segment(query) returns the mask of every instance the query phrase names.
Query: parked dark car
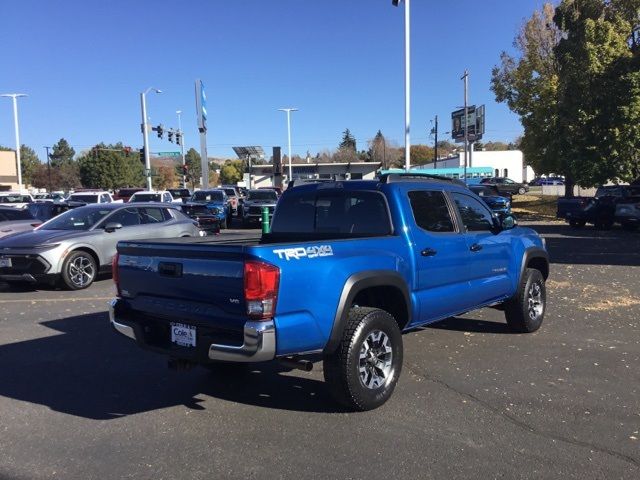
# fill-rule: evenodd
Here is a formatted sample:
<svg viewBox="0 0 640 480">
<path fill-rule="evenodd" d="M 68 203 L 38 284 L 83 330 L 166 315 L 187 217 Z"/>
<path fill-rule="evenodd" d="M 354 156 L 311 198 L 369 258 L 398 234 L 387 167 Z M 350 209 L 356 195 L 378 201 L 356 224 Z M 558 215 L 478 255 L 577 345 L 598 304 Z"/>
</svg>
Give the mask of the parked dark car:
<svg viewBox="0 0 640 480">
<path fill-rule="evenodd" d="M 497 188 L 492 185 L 469 185 L 469 189 L 483 200 L 491 210 L 501 216 L 507 215 L 511 215 L 511 203 L 510 198 L 499 195 Z"/>
<path fill-rule="evenodd" d="M 524 194 L 529 191 L 529 186 L 525 184 L 516 182 L 508 178 L 496 177 L 491 178 L 483 178 L 480 183 L 483 185 L 492 185 L 496 186 L 500 195 L 508 194 L 509 195 L 520 194 Z"/>
<path fill-rule="evenodd" d="M 640 197 L 640 186 L 626 185 L 613 185 L 609 186 L 602 186 L 597 189 L 594 197 L 584 197 L 562 198 L 558 198 L 557 217 L 565 219 L 572 227 L 582 227 L 589 223 L 600 229 L 608 229 L 612 227 L 616 221 L 624 223 L 616 218 L 617 205 L 625 203 L 634 203 L 632 199 L 635 197 Z"/>
<path fill-rule="evenodd" d="M 198 228 L 207 235 L 214 235 L 220 232 L 221 221 L 218 215 L 211 212 L 206 204 L 200 203 L 186 202 L 181 206 L 181 210 L 187 215 L 198 223 Z"/>
<path fill-rule="evenodd" d="M 121 200 L 125 203 L 127 203 L 133 194 L 140 191 L 144 191 L 146 189 L 144 188 L 122 188 L 117 191 L 117 192 L 113 197 L 114 200 Z"/>
<path fill-rule="evenodd" d="M 188 202 L 192 195 L 192 194 L 189 190 L 185 188 L 173 189 L 169 188 L 171 189 L 167 189 L 172 196 L 174 200 L 179 200 L 183 202 L 184 203 Z"/>
</svg>

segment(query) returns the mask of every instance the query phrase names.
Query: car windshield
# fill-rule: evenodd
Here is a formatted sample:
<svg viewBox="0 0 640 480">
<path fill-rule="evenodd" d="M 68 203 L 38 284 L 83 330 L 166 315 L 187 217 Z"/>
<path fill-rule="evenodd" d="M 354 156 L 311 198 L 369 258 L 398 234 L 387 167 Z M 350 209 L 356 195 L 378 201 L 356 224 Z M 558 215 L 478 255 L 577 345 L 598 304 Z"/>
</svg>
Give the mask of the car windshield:
<svg viewBox="0 0 640 480">
<path fill-rule="evenodd" d="M 97 194 L 72 194 L 69 199 L 69 200 L 74 201 L 76 201 L 88 203 L 97 203 L 99 198 Z"/>
<path fill-rule="evenodd" d="M 269 201 L 277 201 L 277 196 L 275 191 L 269 190 L 263 191 L 249 191 L 247 196 L 247 200 L 254 201 L 266 200 Z"/>
<path fill-rule="evenodd" d="M 189 190 L 185 189 L 170 189 L 169 191 L 172 195 L 175 198 L 179 198 L 188 197 L 191 195 L 190 194 Z"/>
<path fill-rule="evenodd" d="M 199 191 L 195 192 L 192 198 L 193 201 L 204 202 L 223 202 L 223 191 Z"/>
<path fill-rule="evenodd" d="M 17 194 L 19 195 L 6 195 L 0 196 L 0 203 L 22 203 L 29 202 L 30 200 L 29 196 L 21 195 Z"/>
<path fill-rule="evenodd" d="M 233 197 L 237 196 L 235 189 L 229 188 L 225 188 L 224 190 L 227 195 Z"/>
<path fill-rule="evenodd" d="M 160 202 L 161 200 L 161 194 L 155 193 L 136 193 L 136 194 L 132 196 L 130 201 L 133 202 Z"/>
<path fill-rule="evenodd" d="M 42 230 L 70 230 L 85 231 L 90 229 L 107 215 L 114 210 L 109 209 L 90 207 L 80 207 L 63 213 L 49 221 L 39 228 Z"/>
</svg>

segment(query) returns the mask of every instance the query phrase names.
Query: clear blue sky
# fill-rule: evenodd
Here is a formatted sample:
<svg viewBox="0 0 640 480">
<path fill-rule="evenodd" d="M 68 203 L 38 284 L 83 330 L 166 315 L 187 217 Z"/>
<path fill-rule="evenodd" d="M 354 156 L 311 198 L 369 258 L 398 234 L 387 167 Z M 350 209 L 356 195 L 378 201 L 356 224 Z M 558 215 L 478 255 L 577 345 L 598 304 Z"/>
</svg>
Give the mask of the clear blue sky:
<svg viewBox="0 0 640 480">
<path fill-rule="evenodd" d="M 277 107 L 294 106 L 301 110 L 292 114 L 293 152 L 302 155 L 336 147 L 345 128 L 350 128 L 362 150 L 379 129 L 399 146 L 403 144 L 404 106 L 403 76 L 404 54 L 404 7 L 394 8 L 389 0 L 244 0 L 152 1 L 111 0 L 102 2 L 73 0 L 57 1 L 4 0 L 2 9 L 0 93 L 25 92 L 30 97 L 19 100 L 21 142 L 33 147 L 42 159 L 45 145 L 51 145 L 64 136 L 78 152 L 100 141 L 121 142 L 138 149 L 141 145 L 139 92 L 153 85 L 165 93 L 148 95 L 148 112 L 153 124 L 177 127 L 176 110 L 181 109 L 187 147 L 199 148 L 195 117 L 194 80 L 201 77 L 207 90 L 209 118 L 208 155 L 233 157 L 233 145 L 263 145 L 270 155 L 270 146 L 281 145 L 286 154 L 286 117 Z M 450 130 L 450 112 L 463 102 L 461 75 L 466 67 L 470 73 L 470 103 L 487 105 L 487 140 L 512 140 L 522 131 L 518 119 L 503 105 L 496 104 L 489 88 L 490 73 L 502 50 L 511 50 L 513 38 L 524 19 L 543 4 L 542 0 L 412 0 L 412 144 L 432 142 L 426 134 L 436 113 L 441 120 L 441 132 Z M 10 99 L 0 99 L 0 145 L 15 146 Z M 151 151 L 177 151 L 176 146 L 151 135 Z"/>
</svg>

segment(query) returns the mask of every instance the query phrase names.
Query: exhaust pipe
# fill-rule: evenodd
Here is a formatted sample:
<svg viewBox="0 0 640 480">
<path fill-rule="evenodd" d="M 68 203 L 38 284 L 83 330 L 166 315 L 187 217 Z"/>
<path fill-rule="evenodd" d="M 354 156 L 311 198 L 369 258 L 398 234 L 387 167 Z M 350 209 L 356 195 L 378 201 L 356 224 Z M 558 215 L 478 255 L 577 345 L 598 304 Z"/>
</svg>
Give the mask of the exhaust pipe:
<svg viewBox="0 0 640 480">
<path fill-rule="evenodd" d="M 291 357 L 284 357 L 278 359 L 280 364 L 288 368 L 296 369 L 308 372 L 312 371 L 313 367 L 313 363 L 311 361 L 293 358 Z"/>
</svg>

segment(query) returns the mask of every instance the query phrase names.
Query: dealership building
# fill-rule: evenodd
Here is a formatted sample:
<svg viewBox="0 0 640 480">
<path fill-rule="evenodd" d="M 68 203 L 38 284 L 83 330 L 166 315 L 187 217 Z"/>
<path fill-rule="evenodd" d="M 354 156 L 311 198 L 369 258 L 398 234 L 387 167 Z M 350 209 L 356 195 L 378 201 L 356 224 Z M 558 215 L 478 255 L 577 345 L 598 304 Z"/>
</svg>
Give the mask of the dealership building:
<svg viewBox="0 0 640 480">
<path fill-rule="evenodd" d="M 15 151 L 0 151 L 0 191 L 14 191 L 18 190 L 17 165 Z"/>
<path fill-rule="evenodd" d="M 535 174 L 532 168 L 524 164 L 524 160 L 523 153 L 518 150 L 509 150 L 507 151 L 474 151 L 469 154 L 467 161 L 467 167 L 483 167 L 492 169 L 492 175 L 496 177 L 506 177 L 518 182 L 527 182 L 533 180 Z M 458 155 L 438 160 L 437 164 L 431 163 L 419 166 L 421 169 L 446 168 L 464 168 L 464 154 Z"/>
</svg>

